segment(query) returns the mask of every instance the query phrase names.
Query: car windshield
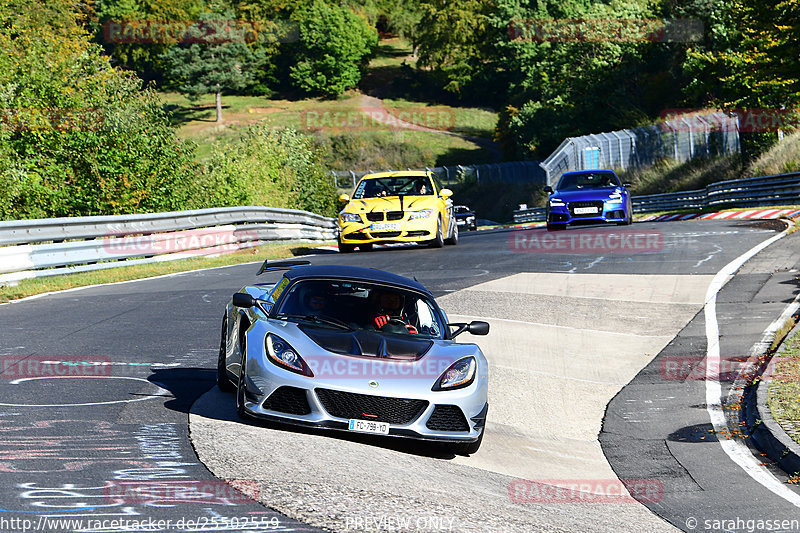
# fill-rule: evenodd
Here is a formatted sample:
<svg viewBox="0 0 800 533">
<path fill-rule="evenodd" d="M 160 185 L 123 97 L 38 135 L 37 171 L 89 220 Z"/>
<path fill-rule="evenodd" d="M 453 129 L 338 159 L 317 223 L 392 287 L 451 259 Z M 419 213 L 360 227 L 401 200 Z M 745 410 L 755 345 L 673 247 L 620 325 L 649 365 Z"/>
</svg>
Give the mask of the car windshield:
<svg viewBox="0 0 800 533">
<path fill-rule="evenodd" d="M 445 327 L 436 311 L 435 304 L 428 298 L 417 292 L 358 281 L 326 280 L 301 280 L 291 286 L 276 311 L 275 317 L 291 320 L 318 327 L 351 330 L 370 330 L 394 334 L 428 338 L 443 338 Z"/>
<path fill-rule="evenodd" d="M 376 178 L 371 178 L 362 180 L 354 191 L 353 198 L 357 199 L 390 196 L 406 195 L 417 196 L 433 195 L 433 189 L 431 180 L 425 176 L 392 176 L 394 177 Z"/>
<path fill-rule="evenodd" d="M 558 190 L 566 190 L 587 189 L 619 186 L 619 182 L 613 174 L 607 172 L 588 173 L 568 174 L 563 175 L 556 188 Z"/>
<path fill-rule="evenodd" d="M 459 214 L 463 213 L 467 213 L 469 212 L 469 208 L 465 206 L 456 206 L 455 208 L 455 212 Z"/>
</svg>

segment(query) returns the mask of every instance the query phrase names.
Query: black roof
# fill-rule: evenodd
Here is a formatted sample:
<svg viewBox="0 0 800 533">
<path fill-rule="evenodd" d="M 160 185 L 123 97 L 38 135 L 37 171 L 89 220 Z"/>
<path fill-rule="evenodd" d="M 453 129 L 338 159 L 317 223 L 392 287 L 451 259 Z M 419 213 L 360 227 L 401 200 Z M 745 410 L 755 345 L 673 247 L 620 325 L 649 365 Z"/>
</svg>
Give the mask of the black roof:
<svg viewBox="0 0 800 533">
<path fill-rule="evenodd" d="M 419 291 L 431 295 L 430 291 L 418 282 L 405 277 L 377 269 L 351 266 L 333 265 L 311 265 L 307 266 L 299 266 L 287 271 L 284 276 L 293 281 L 294 280 L 316 278 L 325 278 L 346 279 L 384 283 Z"/>
</svg>

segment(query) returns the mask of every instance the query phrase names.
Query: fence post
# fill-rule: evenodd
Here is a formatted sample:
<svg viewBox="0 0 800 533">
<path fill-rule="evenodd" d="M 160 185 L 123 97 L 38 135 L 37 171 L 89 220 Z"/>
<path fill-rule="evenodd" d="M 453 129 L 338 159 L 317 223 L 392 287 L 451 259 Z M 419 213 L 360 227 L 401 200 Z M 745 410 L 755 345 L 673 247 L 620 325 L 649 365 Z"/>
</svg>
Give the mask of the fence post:
<svg viewBox="0 0 800 533">
<path fill-rule="evenodd" d="M 616 131 L 612 131 L 611 134 L 613 135 L 617 138 L 618 142 L 620 166 L 623 171 L 625 170 L 625 167 L 623 159 L 622 150 L 622 140 L 620 136 L 618 135 Z"/>
<path fill-rule="evenodd" d="M 694 144 L 693 129 L 691 123 L 684 118 L 680 120 L 688 126 L 689 136 L 689 151 L 690 159 L 694 159 Z"/>
<path fill-rule="evenodd" d="M 351 170 L 350 169 L 350 173 L 352 177 L 352 185 L 354 189 L 356 185 L 356 176 L 355 171 Z"/>
</svg>

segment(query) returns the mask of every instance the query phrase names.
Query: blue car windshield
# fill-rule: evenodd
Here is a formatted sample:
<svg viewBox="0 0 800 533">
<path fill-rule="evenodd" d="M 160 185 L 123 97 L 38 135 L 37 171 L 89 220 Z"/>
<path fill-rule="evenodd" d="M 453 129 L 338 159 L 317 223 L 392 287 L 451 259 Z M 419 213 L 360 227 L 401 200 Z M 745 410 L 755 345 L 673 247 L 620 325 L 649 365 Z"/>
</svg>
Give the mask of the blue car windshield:
<svg viewBox="0 0 800 533">
<path fill-rule="evenodd" d="M 556 187 L 556 190 L 572 190 L 589 189 L 607 187 L 615 187 L 619 186 L 619 182 L 613 174 L 607 172 L 597 173 L 564 174 Z"/>
</svg>

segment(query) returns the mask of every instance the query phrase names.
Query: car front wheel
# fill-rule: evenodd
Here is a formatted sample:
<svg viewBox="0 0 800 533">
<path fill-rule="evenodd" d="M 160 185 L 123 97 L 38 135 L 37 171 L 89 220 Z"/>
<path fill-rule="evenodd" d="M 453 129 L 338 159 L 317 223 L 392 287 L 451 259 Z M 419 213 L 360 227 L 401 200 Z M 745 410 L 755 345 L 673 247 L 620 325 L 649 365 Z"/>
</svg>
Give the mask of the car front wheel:
<svg viewBox="0 0 800 533">
<path fill-rule="evenodd" d="M 238 416 L 242 419 L 247 420 L 252 419 L 251 415 L 248 414 L 245 409 L 245 378 L 246 374 L 245 363 L 245 354 L 243 350 L 238 381 L 236 389 L 236 407 Z"/>
<path fill-rule="evenodd" d="M 338 241 L 338 248 L 340 253 L 352 253 L 355 249 L 355 245 L 342 243 L 339 239 Z"/>
<path fill-rule="evenodd" d="M 220 344 L 217 368 L 217 382 L 219 389 L 225 392 L 232 392 L 235 388 L 227 374 L 226 365 L 227 337 L 227 316 L 224 316 L 222 324 L 221 342 Z"/>
<path fill-rule="evenodd" d="M 437 230 L 436 237 L 429 242 L 429 246 L 433 248 L 440 248 L 444 245 L 444 241 L 442 223 L 441 217 L 439 217 L 437 225 Z"/>
<path fill-rule="evenodd" d="M 458 245 L 459 235 L 458 225 L 454 223 L 452 233 L 450 237 L 446 240 L 445 239 L 445 244 L 452 245 Z"/>
</svg>

